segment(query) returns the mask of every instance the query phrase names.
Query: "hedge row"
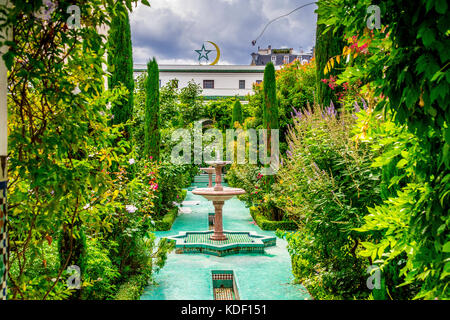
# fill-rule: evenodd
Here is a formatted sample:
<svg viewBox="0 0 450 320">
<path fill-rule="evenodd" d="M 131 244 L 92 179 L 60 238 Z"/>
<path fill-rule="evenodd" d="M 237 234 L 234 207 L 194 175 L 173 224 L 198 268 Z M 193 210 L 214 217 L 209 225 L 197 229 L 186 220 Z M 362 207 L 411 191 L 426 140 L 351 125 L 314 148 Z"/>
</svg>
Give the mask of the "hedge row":
<svg viewBox="0 0 450 320">
<path fill-rule="evenodd" d="M 155 225 L 156 231 L 169 231 L 172 227 L 172 226 L 178 215 L 178 207 L 176 207 L 172 209 L 162 218 L 164 219 L 157 221 L 155 221 Z"/>
<path fill-rule="evenodd" d="M 147 276 L 143 274 L 139 274 L 131 277 L 128 281 L 122 284 L 119 289 L 114 298 L 114 300 L 139 300 L 140 296 L 141 296 L 144 289 L 148 284 L 148 280 L 149 280 Z"/>
<path fill-rule="evenodd" d="M 273 221 L 269 220 L 261 214 L 257 207 L 250 207 L 250 213 L 252 217 L 257 224 L 262 230 L 269 231 L 283 230 L 286 231 L 293 231 L 298 229 L 297 225 L 292 221 L 286 220 L 288 221 Z"/>
</svg>

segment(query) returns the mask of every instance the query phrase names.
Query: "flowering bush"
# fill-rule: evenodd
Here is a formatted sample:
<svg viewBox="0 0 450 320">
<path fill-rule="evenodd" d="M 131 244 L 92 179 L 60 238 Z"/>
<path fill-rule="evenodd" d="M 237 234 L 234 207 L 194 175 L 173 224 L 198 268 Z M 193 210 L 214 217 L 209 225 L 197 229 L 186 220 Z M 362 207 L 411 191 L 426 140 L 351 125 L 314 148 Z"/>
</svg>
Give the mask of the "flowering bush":
<svg viewBox="0 0 450 320">
<path fill-rule="evenodd" d="M 380 202 L 379 192 L 380 170 L 370 167 L 375 156 L 370 147 L 370 142 L 357 144 L 353 139 L 352 129 L 355 125 L 357 118 L 363 110 L 359 109 L 351 112 L 336 112 L 333 106 L 323 110 L 316 105 L 315 108 L 296 113 L 294 125 L 290 130 L 288 140 L 289 149 L 284 164 L 278 175 L 277 206 L 285 209 L 285 214 L 298 223 L 300 231 L 287 237 L 294 263 L 301 263 L 293 269 L 300 270 L 296 275 L 299 280 L 313 283 L 310 289 L 315 290 L 318 282 L 323 286 L 320 295 L 327 297 L 332 296 L 350 298 L 361 293 L 364 289 L 364 279 L 366 262 L 356 254 L 364 237 L 353 229 L 362 225 L 362 219 L 367 213 L 366 205 Z"/>
</svg>

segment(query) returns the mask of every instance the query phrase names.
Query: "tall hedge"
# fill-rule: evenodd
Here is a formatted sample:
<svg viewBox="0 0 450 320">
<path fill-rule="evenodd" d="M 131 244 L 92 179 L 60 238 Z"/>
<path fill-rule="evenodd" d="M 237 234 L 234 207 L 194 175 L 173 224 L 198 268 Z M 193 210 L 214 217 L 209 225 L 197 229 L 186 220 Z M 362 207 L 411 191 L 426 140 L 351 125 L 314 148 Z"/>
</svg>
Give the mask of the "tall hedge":
<svg viewBox="0 0 450 320">
<path fill-rule="evenodd" d="M 148 156 L 152 156 L 154 160 L 159 160 L 160 154 L 160 134 L 159 129 L 160 119 L 159 82 L 159 69 L 155 57 L 147 65 L 146 94 L 145 121 L 145 138 L 144 153 Z"/>
<path fill-rule="evenodd" d="M 324 70 L 327 63 L 331 57 L 341 54 L 344 46 L 344 43 L 341 36 L 343 34 L 340 32 L 333 33 L 332 29 L 324 33 L 324 32 L 327 27 L 325 24 L 320 23 L 321 19 L 319 14 L 316 32 L 315 59 L 316 67 L 316 80 L 317 100 L 320 105 L 325 106 L 329 106 L 331 101 L 335 103 L 337 102 L 332 89 L 326 84 L 321 81 L 323 79 L 328 79 L 332 76 L 336 76 L 339 72 L 334 68 L 326 75 L 324 75 Z M 318 1 L 318 6 L 327 5 L 327 1 L 322 0 Z"/>
<path fill-rule="evenodd" d="M 132 118 L 133 106 L 133 95 L 134 87 L 133 66 L 132 47 L 130 26 L 127 8 L 122 4 L 118 2 L 112 15 L 111 24 L 108 37 L 108 70 L 111 74 L 108 80 L 108 85 L 110 89 L 123 85 L 128 89 L 128 93 L 121 99 L 112 105 L 112 113 L 114 117 L 111 121 L 112 125 L 125 123 Z"/>
<path fill-rule="evenodd" d="M 243 121 L 242 106 L 239 100 L 235 100 L 237 101 L 234 103 L 232 115 L 232 122 L 231 124 L 233 129 L 236 122 L 237 122 L 242 125 Z"/>
</svg>

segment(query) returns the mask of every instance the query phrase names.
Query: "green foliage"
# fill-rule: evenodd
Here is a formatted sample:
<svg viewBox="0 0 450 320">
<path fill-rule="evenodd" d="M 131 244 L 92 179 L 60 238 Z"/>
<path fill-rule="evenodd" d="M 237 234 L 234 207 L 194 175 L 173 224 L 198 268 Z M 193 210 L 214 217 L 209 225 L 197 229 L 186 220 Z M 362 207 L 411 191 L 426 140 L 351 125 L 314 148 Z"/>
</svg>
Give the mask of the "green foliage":
<svg viewBox="0 0 450 320">
<path fill-rule="evenodd" d="M 279 122 L 280 136 L 280 151 L 284 154 L 287 148 L 286 141 L 289 126 L 293 125 L 293 113 L 307 108 L 308 103 L 313 103 L 316 83 L 315 66 L 313 62 L 303 65 L 300 61 L 296 61 L 284 66 L 279 70 L 276 71 L 276 80 Z M 254 85 L 254 95 L 249 96 L 249 102 L 245 107 L 245 115 L 244 128 L 262 128 L 263 119 L 264 99 L 263 85 Z"/>
<path fill-rule="evenodd" d="M 160 134 L 159 129 L 160 119 L 159 114 L 160 110 L 159 105 L 159 69 L 155 58 L 147 64 L 147 69 L 148 67 L 145 90 L 146 88 L 145 115 L 145 127 L 144 131 L 145 137 L 144 154 L 147 156 L 152 156 L 155 160 L 159 160 L 160 156 Z"/>
<path fill-rule="evenodd" d="M 268 220 L 264 215 L 260 213 L 259 209 L 256 207 L 250 207 L 250 213 L 252 217 L 258 226 L 263 230 L 268 231 L 272 231 L 281 230 L 290 231 L 297 230 L 297 226 L 295 222 L 289 220 L 283 221 L 276 221 Z"/>
<path fill-rule="evenodd" d="M 444 249 L 449 240 L 449 218 L 450 172 L 449 110 L 450 90 L 448 42 L 449 16 L 448 6 L 440 1 L 422 0 L 415 3 L 404 1 L 380 1 L 382 30 L 364 30 L 367 18 L 366 9 L 371 1 L 353 1 L 344 5 L 333 2 L 321 8 L 319 15 L 327 16 L 326 23 L 335 30 L 342 28 L 347 35 L 354 35 L 358 47 L 349 48 L 352 57 L 346 65 L 342 81 L 351 81 L 359 77 L 365 86 L 361 90 L 371 94 L 376 109 L 392 115 L 396 124 L 412 133 L 409 143 L 403 154 L 398 154 L 398 145 L 404 144 L 405 134 L 396 134 L 386 145 L 386 153 L 379 159 L 383 164 L 383 175 L 389 185 L 402 181 L 398 188 L 390 189 L 389 198 L 383 205 L 375 206 L 361 231 L 374 236 L 373 240 L 364 243 L 365 254 L 380 260 L 383 270 L 390 267 L 400 256 L 407 262 L 397 274 L 404 281 L 403 286 L 421 287 L 415 298 L 432 299 L 437 298 L 448 299 L 449 253 Z M 380 223 L 389 219 L 392 224 Z"/>
<path fill-rule="evenodd" d="M 87 277 L 83 281 L 89 283 L 83 289 L 81 298 L 84 300 L 103 300 L 112 298 L 117 289 L 116 284 L 120 274 L 117 267 L 112 262 L 109 256 L 109 250 L 96 238 L 87 239 L 86 272 Z"/>
<path fill-rule="evenodd" d="M 277 80 L 277 99 L 279 103 L 280 140 L 285 143 L 286 139 L 288 127 L 293 124 L 293 113 L 306 109 L 308 105 L 314 103 L 314 94 L 316 82 L 315 71 L 316 69 L 314 61 L 303 65 L 298 60 L 290 64 L 283 66 L 284 67 L 276 72 Z"/>
<path fill-rule="evenodd" d="M 177 207 L 172 209 L 162 218 L 162 220 L 155 221 L 155 229 L 158 231 L 170 231 L 172 227 L 172 226 L 176 219 L 178 215 L 178 209 Z"/>
<path fill-rule="evenodd" d="M 114 300 L 128 301 L 133 300 L 139 300 L 145 286 L 148 285 L 148 278 L 143 275 L 134 275 L 128 280 L 120 286 L 114 298 Z"/>
<path fill-rule="evenodd" d="M 239 100 L 235 100 L 237 101 L 234 103 L 232 116 L 231 127 L 234 128 L 236 122 L 240 124 L 241 126 L 243 123 L 243 117 L 242 110 L 242 106 Z"/>
<path fill-rule="evenodd" d="M 331 102 L 336 103 L 336 98 L 331 88 L 321 81 L 321 80 L 329 77 L 330 73 L 326 76 L 324 72 L 326 65 L 330 58 L 340 54 L 344 45 L 343 40 L 341 37 L 342 33 L 342 29 L 331 30 L 328 26 L 327 21 L 328 16 L 326 14 L 322 14 L 322 7 L 328 6 L 330 2 L 335 2 L 337 1 L 321 0 L 318 3 L 318 19 L 316 31 L 315 59 L 316 67 L 316 80 L 317 102 L 318 103 L 323 106 L 329 106 Z M 338 70 L 334 69 L 330 75 L 336 76 L 339 72 Z"/>
<path fill-rule="evenodd" d="M 112 125 L 125 123 L 132 119 L 133 109 L 133 94 L 134 88 L 133 65 L 131 34 L 128 11 L 125 5 L 120 2 L 111 10 L 111 21 L 108 38 L 108 70 L 110 73 L 108 80 L 108 86 L 112 89 L 123 85 L 128 90 L 127 94 L 122 96 L 119 100 L 112 104 L 112 113 L 114 117 L 111 121 Z"/>
<path fill-rule="evenodd" d="M 316 283 L 320 282 L 324 291 L 329 295 L 339 298 L 351 299 L 355 296 L 360 297 L 368 294 L 364 281 L 366 261 L 357 256 L 357 250 L 365 237 L 353 229 L 361 226 L 363 217 L 367 214 L 366 206 L 382 202 L 379 196 L 380 171 L 371 166 L 376 155 L 369 146 L 377 141 L 355 142 L 352 135 L 352 128 L 356 125 L 355 118 L 361 117 L 364 111 L 354 114 L 344 112 L 339 114 L 331 107 L 324 111 L 316 105 L 315 109 L 298 113 L 288 137 L 289 149 L 283 166 L 278 174 L 278 185 L 273 188 L 280 195 L 277 201 L 279 207 L 284 208 L 285 214 L 299 224 L 299 233 L 287 236 L 293 261 L 302 262 L 301 273 L 295 276 L 302 281 L 313 281 L 307 287 L 309 291 Z"/>
<path fill-rule="evenodd" d="M 17 2 L 8 14 L 8 22 L 13 23 L 14 37 L 7 56 L 9 71 L 8 87 L 10 165 L 7 172 L 12 181 L 9 191 L 9 261 L 10 265 L 8 299 L 66 299 L 70 298 L 103 299 L 111 296 L 117 283 L 125 280 L 130 274 L 153 270 L 153 265 L 161 268 L 171 247 L 163 242 L 157 245 L 151 232 L 151 220 L 125 210 L 125 204 L 144 192 L 142 180 L 135 179 L 129 156 L 131 146 L 123 138 L 122 125 L 110 127 L 107 122 L 113 118 L 109 106 L 124 98 L 127 91 L 122 85 L 105 92 L 103 66 L 105 62 L 106 43 L 96 30 L 100 25 L 111 21 L 109 2 L 95 1 L 79 3 L 83 28 L 68 29 L 65 23 L 66 15 L 64 2 L 53 12 L 49 22 L 34 18 L 30 11 L 37 8 L 42 2 L 35 1 L 24 6 L 22 2 Z M 82 291 L 69 290 L 66 285 L 68 263 L 76 263 L 82 271 Z M 127 1 L 127 6 L 130 10 L 132 1 Z M 149 198 L 155 194 L 147 192 Z"/>
</svg>

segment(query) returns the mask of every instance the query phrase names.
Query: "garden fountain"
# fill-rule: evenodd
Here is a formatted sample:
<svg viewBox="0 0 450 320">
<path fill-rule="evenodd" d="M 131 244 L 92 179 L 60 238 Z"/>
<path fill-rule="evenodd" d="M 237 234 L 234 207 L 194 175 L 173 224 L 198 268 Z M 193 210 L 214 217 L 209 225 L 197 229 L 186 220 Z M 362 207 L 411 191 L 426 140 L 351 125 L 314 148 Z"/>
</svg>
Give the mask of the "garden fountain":
<svg viewBox="0 0 450 320">
<path fill-rule="evenodd" d="M 254 232 L 238 231 L 223 231 L 223 209 L 225 202 L 231 199 L 235 196 L 245 194 L 245 190 L 236 188 L 227 187 L 222 185 L 222 168 L 232 162 L 217 160 L 216 161 L 205 162 L 212 167 L 208 168 L 202 168 L 202 170 L 208 173 L 210 178 L 210 182 L 208 188 L 196 188 L 191 192 L 195 195 L 201 196 L 212 202 L 214 206 L 214 229 L 206 231 L 198 231 L 180 232 L 179 235 L 167 237 L 168 240 L 175 242 L 176 253 L 203 253 L 221 256 L 246 252 L 249 253 L 264 253 L 264 248 L 276 245 L 276 237 L 260 235 Z M 215 173 L 215 184 L 212 188 L 212 174 Z"/>
<path fill-rule="evenodd" d="M 243 194 L 246 192 L 242 189 L 232 188 L 222 186 L 222 168 L 226 165 L 232 162 L 220 161 L 215 161 L 207 162 L 207 164 L 212 165 L 215 169 L 215 184 L 214 188 L 200 188 L 193 191 L 193 195 L 194 194 L 202 196 L 208 200 L 212 201 L 215 209 L 214 228 L 214 233 L 209 239 L 219 241 L 227 240 L 226 236 L 223 232 L 223 218 L 222 216 L 224 203 L 232 198 L 237 195 Z M 210 178 L 212 175 L 210 173 Z"/>
</svg>

